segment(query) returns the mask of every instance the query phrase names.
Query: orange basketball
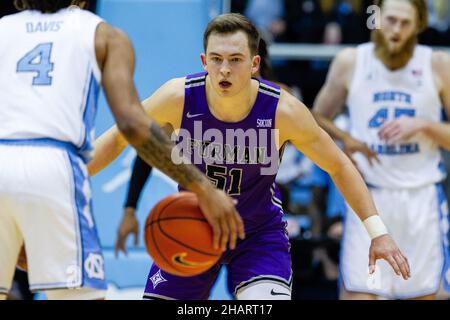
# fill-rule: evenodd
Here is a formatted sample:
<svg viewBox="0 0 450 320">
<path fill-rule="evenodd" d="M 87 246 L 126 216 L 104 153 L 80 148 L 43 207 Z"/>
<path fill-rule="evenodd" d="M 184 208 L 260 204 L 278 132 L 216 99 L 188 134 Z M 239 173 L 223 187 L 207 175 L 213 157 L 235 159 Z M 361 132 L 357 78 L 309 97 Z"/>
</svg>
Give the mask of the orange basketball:
<svg viewBox="0 0 450 320">
<path fill-rule="evenodd" d="M 144 234 L 147 250 L 158 267 L 167 272 L 175 275 L 187 277 L 200 274 L 208 270 L 217 262 L 221 255 L 221 249 L 213 249 L 213 234 L 212 229 L 205 218 L 198 204 L 197 196 L 189 192 L 179 192 L 164 199 L 157 204 L 151 211 L 146 221 Z"/>
</svg>

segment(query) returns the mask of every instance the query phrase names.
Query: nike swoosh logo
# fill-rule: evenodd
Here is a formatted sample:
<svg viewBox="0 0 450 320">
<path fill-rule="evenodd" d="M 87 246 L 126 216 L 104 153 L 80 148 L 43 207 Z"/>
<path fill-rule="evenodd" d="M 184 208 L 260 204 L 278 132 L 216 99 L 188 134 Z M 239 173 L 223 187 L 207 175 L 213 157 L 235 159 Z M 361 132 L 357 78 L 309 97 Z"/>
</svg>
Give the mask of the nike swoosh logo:
<svg viewBox="0 0 450 320">
<path fill-rule="evenodd" d="M 205 266 L 212 265 L 212 261 L 200 262 L 198 262 L 190 261 L 185 258 L 187 255 L 187 253 L 178 253 L 173 256 L 173 261 L 178 264 L 187 267 L 201 267 Z"/>
<path fill-rule="evenodd" d="M 186 117 L 190 119 L 191 118 L 193 118 L 198 117 L 203 115 L 202 113 L 200 114 L 190 114 L 189 111 L 186 115 Z"/>
<path fill-rule="evenodd" d="M 272 289 L 270 293 L 271 295 L 276 296 L 284 295 L 286 296 L 290 296 L 290 295 L 286 293 L 276 292 Z"/>
</svg>

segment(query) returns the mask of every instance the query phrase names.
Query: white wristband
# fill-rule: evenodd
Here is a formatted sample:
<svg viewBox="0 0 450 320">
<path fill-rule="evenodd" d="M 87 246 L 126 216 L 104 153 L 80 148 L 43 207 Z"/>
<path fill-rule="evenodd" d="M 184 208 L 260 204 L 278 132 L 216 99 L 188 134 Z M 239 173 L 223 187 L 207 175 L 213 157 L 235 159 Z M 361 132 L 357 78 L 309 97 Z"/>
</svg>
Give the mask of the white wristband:
<svg viewBox="0 0 450 320">
<path fill-rule="evenodd" d="M 388 230 L 379 216 L 380 215 L 373 215 L 363 221 L 363 223 L 371 239 L 373 239 L 382 235 L 388 234 Z"/>
</svg>

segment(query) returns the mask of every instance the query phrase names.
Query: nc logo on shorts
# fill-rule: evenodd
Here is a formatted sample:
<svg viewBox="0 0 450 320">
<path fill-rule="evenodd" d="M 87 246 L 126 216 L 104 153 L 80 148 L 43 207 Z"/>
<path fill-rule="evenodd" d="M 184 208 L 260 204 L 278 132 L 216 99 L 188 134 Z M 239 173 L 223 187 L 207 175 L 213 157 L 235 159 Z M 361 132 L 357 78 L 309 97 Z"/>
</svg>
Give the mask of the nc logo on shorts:
<svg viewBox="0 0 450 320">
<path fill-rule="evenodd" d="M 99 254 L 89 253 L 89 254 L 84 263 L 84 268 L 88 277 L 92 279 L 97 279 L 104 280 L 104 267 L 103 269 L 104 264 L 103 257 Z"/>
<path fill-rule="evenodd" d="M 153 289 L 155 289 L 156 288 L 158 284 L 168 281 L 161 275 L 161 270 L 157 270 L 159 271 L 153 275 L 150 279 L 152 281 L 153 285 Z"/>
</svg>

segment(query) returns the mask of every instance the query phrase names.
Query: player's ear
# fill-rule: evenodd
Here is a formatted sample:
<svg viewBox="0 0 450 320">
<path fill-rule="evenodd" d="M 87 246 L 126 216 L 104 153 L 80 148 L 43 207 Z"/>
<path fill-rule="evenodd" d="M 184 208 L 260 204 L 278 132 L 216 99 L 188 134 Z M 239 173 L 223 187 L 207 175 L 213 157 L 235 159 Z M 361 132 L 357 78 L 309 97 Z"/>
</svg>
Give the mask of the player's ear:
<svg viewBox="0 0 450 320">
<path fill-rule="evenodd" d="M 200 57 L 201 59 L 202 64 L 205 71 L 207 71 L 207 62 L 205 53 L 201 53 Z"/>
<path fill-rule="evenodd" d="M 259 55 L 255 55 L 252 59 L 252 74 L 256 74 L 259 70 L 260 69 L 261 57 Z"/>
<path fill-rule="evenodd" d="M 20 11 L 25 10 L 26 7 L 22 0 L 14 0 L 14 5 L 16 9 Z"/>
</svg>

